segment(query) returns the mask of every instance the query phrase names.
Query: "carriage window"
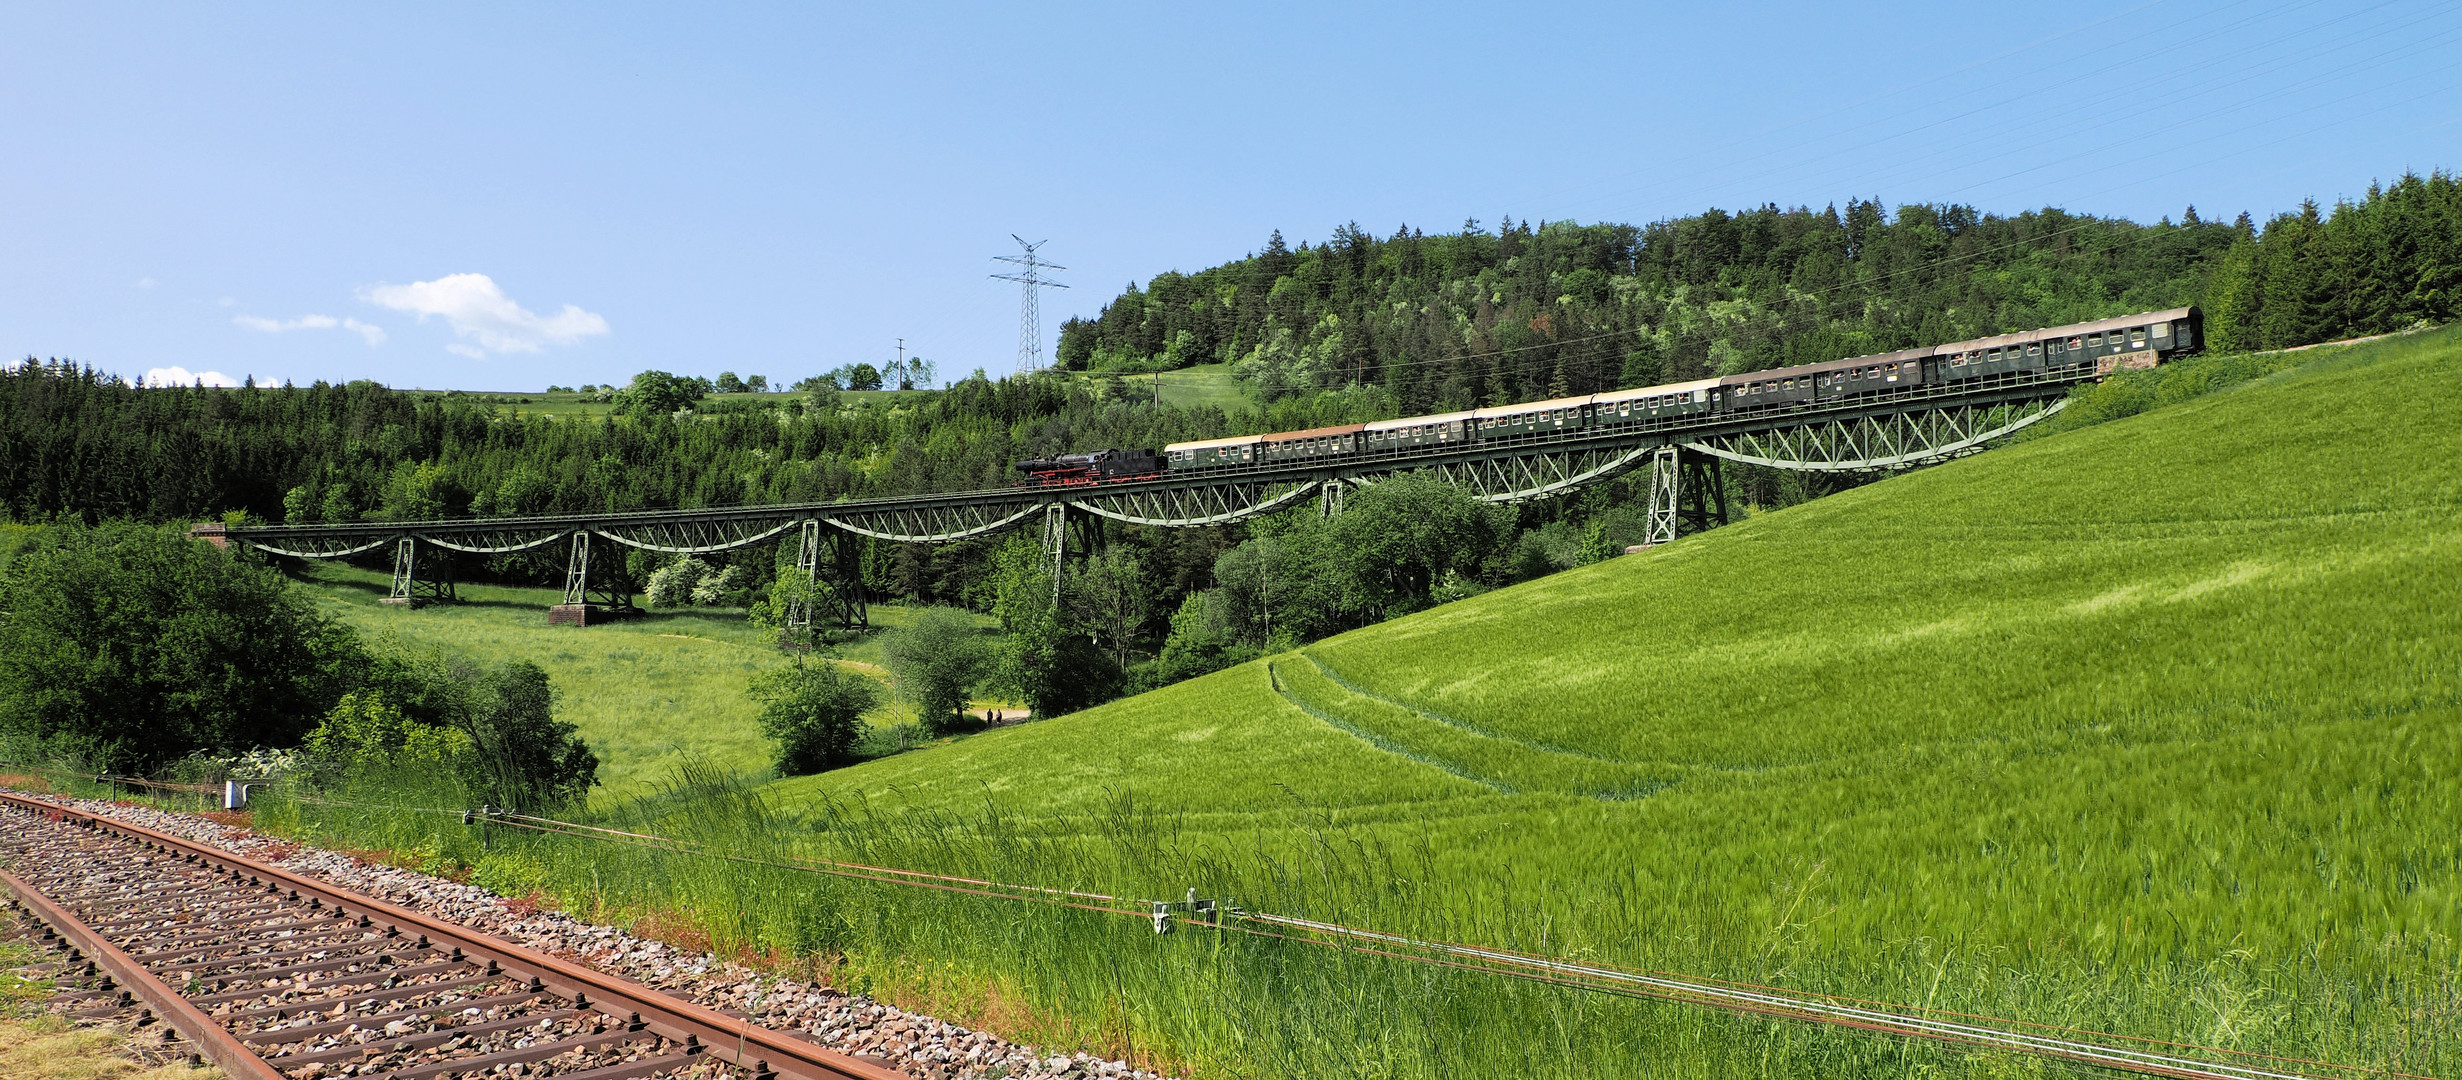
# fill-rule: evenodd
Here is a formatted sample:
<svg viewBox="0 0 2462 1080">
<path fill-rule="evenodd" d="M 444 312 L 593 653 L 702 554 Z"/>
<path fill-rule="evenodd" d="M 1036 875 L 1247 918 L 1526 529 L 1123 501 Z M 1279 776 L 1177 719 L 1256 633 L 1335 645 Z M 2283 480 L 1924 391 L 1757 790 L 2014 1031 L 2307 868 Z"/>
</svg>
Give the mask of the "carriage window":
<svg viewBox="0 0 2462 1080">
<path fill-rule="evenodd" d="M 2152 327 L 2152 333 L 2154 337 L 2159 338 L 2170 337 L 2171 325 L 2168 323 L 2157 324 Z"/>
<path fill-rule="evenodd" d="M 2147 335 L 2144 329 L 2140 328 L 2131 330 L 2130 339 L 2131 346 L 2143 346 L 2147 340 Z"/>
</svg>

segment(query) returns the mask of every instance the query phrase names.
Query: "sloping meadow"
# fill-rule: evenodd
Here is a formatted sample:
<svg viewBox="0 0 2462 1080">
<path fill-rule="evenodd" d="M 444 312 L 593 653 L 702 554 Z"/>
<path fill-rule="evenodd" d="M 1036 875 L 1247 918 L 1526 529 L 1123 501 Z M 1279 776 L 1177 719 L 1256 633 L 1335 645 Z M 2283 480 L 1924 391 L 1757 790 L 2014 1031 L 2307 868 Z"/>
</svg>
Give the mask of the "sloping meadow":
<svg viewBox="0 0 2462 1080">
<path fill-rule="evenodd" d="M 478 826 L 386 808 L 467 804 L 422 775 L 342 804 L 268 797 L 258 822 L 298 837 L 405 854 L 500 889 L 792 967 L 1052 1046 L 1097 1048 L 1205 1077 L 2004 1076 L 2055 1066 L 1616 997 L 1200 925 L 1161 937 L 1140 918 L 1001 896 L 960 881 L 932 890 L 812 872 L 816 858 L 1146 899 L 1225 898 L 1247 908 L 1392 932 L 2049 1025 L 2429 1075 L 2462 1075 L 2462 988 L 2456 980 L 2462 840 L 2462 334 L 2446 331 L 2346 349 L 2239 386 L 1891 479 L 1605 563 L 1462 601 L 1073 716 L 997 730 L 829 773 L 755 786 L 714 761 L 637 800 L 602 800 L 592 821 L 687 842 L 686 849 Z"/>
<path fill-rule="evenodd" d="M 1276 895 L 1274 870 L 1346 849 L 1408 881 L 1407 896 L 1338 913 L 1362 921 L 1607 960 L 2052 1023 L 2434 1073 L 2462 1069 L 2462 1003 L 2454 984 L 2462 802 L 2462 336 L 2449 331 L 2349 348 L 2235 389 L 1888 480 L 1644 553 L 1502 590 L 1093 711 L 771 788 L 783 803 L 860 802 L 1097 847 L 1127 842 L 1089 824 L 1125 792 L 1169 819 L 1173 860 L 1123 857 L 1103 887 L 1137 895 Z M 1737 1059 L 1675 1050 L 1635 1013 L 1611 1074 Z M 1032 878 L 1037 867 L 980 855 L 967 868 Z"/>
</svg>

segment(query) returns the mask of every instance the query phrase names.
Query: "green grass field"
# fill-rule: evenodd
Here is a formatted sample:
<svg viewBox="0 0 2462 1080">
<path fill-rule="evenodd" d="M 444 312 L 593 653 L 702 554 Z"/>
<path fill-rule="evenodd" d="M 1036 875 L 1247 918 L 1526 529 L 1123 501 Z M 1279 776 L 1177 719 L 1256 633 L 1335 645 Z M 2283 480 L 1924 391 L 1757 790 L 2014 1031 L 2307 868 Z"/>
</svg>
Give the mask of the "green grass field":
<svg viewBox="0 0 2462 1080">
<path fill-rule="evenodd" d="M 751 626 L 741 609 L 649 610 L 638 618 L 583 628 L 546 626 L 545 608 L 561 600 L 561 591 L 466 584 L 457 587 L 461 602 L 412 610 L 379 602 L 389 588 L 386 574 L 347 566 L 315 565 L 305 581 L 323 609 L 374 638 L 394 638 L 414 648 L 449 650 L 488 662 L 520 657 L 542 665 L 563 695 L 559 716 L 574 723 L 601 760 L 600 802 L 643 795 L 685 759 L 698 759 L 723 769 L 756 774 L 768 769 L 770 746 L 753 724 L 759 707 L 742 693 L 751 674 L 789 661 L 775 646 L 775 633 Z M 880 677 L 879 631 L 904 624 L 910 609 L 881 604 L 870 609 L 875 632 L 840 645 L 841 657 Z M 874 720 L 881 724 L 909 718 L 912 709 L 892 701 Z"/>
<path fill-rule="evenodd" d="M 1255 408 L 1257 404 L 1252 388 L 1235 377 L 1228 362 L 1198 365 L 1157 373 L 1122 373 L 1129 398 L 1145 400 L 1158 389 L 1164 405 L 1182 408 L 1215 407 L 1230 415 Z M 1099 391 L 1108 379 L 1108 373 L 1078 373 L 1079 380 Z"/>
<path fill-rule="evenodd" d="M 2462 1066 L 2453 972 L 2462 913 L 2462 457 L 2462 335 L 2449 331 L 2328 353 L 2297 369 L 2188 403 L 1908 474 L 1625 558 L 1484 595 L 1071 717 L 774 786 L 788 798 L 864 799 L 961 815 L 989 800 L 1013 828 L 1074 836 L 1124 792 L 1181 817 L 1194 848 L 1292 860 L 1327 842 L 1423 850 L 1439 905 L 1468 930 L 1639 966 L 1769 980 L 1892 1001 L 1949 1000 L 1976 1011 L 2363 1061 Z M 1182 882 L 1161 872 L 1106 887 L 1173 896 Z M 1252 896 L 1258 874 L 1231 872 L 1201 885 Z"/>
<path fill-rule="evenodd" d="M 2302 366 L 2184 401 L 2261 368 L 2223 357 L 2098 390 L 2083 409 L 2158 408 L 1889 479 L 1636 554 L 1462 601 L 1104 707 L 731 795 L 721 784 L 604 809 L 610 822 L 686 835 L 733 856 L 821 855 L 1137 897 L 1230 896 L 1253 908 L 1617 964 L 2416 1074 L 2462 1076 L 2462 783 L 2462 332 L 2450 330 L 2303 356 Z M 666 912 L 733 946 L 849 957 L 844 976 L 960 1017 L 1030 1012 L 1029 1033 L 1225 1076 L 2034 1076 L 2056 1067 L 1587 994 L 1229 935 L 1156 935 L 1098 917 L 552 837 L 486 849 L 444 824 L 307 807 L 261 819 L 299 833 L 477 860 L 481 880 L 607 917 Z M 482 606 L 453 614 L 352 611 L 361 626 L 417 624 L 495 649 L 536 641 L 621 642 L 629 660 L 559 659 L 560 684 L 758 663 L 759 641 L 709 633 L 734 653 L 659 645 L 657 622 L 553 640 L 527 605 L 500 631 Z M 688 721 L 638 704 L 583 723 L 594 734 Z M 637 734 L 636 780 L 663 762 L 661 736 Z"/>
</svg>

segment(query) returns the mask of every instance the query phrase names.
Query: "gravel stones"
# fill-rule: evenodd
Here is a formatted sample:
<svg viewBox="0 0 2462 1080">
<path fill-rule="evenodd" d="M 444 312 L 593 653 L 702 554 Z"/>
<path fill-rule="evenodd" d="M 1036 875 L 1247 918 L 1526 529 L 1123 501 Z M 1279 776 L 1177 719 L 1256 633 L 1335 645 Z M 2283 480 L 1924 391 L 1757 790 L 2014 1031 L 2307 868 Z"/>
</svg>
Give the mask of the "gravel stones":
<svg viewBox="0 0 2462 1080">
<path fill-rule="evenodd" d="M 1010 1078 L 1017 1080 L 1162 1080 L 1155 1074 L 1084 1054 L 1052 1054 L 834 989 L 773 978 L 705 953 L 691 952 L 496 895 L 481 888 L 288 842 L 194 816 L 105 801 L 42 797 L 56 803 L 200 842 L 521 944 L 526 947 L 629 978 L 702 1005 L 744 1015 L 758 998 L 758 1022 L 775 1030 L 803 1032 L 819 1044 L 927 1080 Z"/>
</svg>

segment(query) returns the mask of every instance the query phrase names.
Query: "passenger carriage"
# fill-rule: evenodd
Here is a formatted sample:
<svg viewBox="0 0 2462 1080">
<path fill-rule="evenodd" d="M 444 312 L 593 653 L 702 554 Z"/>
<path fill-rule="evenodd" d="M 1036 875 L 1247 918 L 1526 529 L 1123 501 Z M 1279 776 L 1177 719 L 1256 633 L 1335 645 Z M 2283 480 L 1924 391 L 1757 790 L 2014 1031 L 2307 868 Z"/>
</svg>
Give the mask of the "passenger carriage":
<svg viewBox="0 0 2462 1080">
<path fill-rule="evenodd" d="M 1164 448 L 1165 459 L 1170 469 L 1195 469 L 1256 464 L 1262 461 L 1259 452 L 1263 437 L 1255 434 L 1170 444 Z"/>
<path fill-rule="evenodd" d="M 1356 454 L 1359 448 L 1359 436 L 1366 424 L 1351 424 L 1261 436 L 1261 460 L 1271 464 L 1345 457 Z"/>
<path fill-rule="evenodd" d="M 1868 393 L 1915 388 L 1926 382 L 1925 363 L 1936 351 L 1931 348 L 1918 348 L 1852 358 L 1827 365 L 1827 369 L 1816 374 L 1815 400 L 1834 400 Z"/>
<path fill-rule="evenodd" d="M 1587 426 L 1591 397 L 1586 396 L 1554 399 L 1517 405 L 1475 409 L 1475 425 L 1479 439 L 1486 440 L 1561 434 L 1579 430 Z"/>
<path fill-rule="evenodd" d="M 1715 392 L 1721 380 L 1716 377 L 1680 383 L 1605 392 L 1591 398 L 1591 422 L 1596 425 L 1622 426 L 1665 418 L 1669 419 L 1712 412 L 1717 408 Z"/>
<path fill-rule="evenodd" d="M 1594 429 L 1611 429 L 1727 413 L 1746 414 L 1848 401 L 1862 395 L 1899 392 L 1993 378 L 2023 379 L 2045 373 L 2078 378 L 2088 366 L 2099 376 L 2116 370 L 2149 367 L 2173 354 L 2197 349 L 2202 339 L 2201 313 L 2188 307 L 1779 369 L 1491 408 L 1280 433 L 1175 443 L 1163 450 L 1169 470 L 1185 470 L 1343 459 L 1367 453 L 1400 454 L 1489 441 L 1563 438 Z"/>
<path fill-rule="evenodd" d="M 1363 426 L 1362 440 L 1364 452 L 1375 453 L 1438 448 L 1466 443 L 1475 436 L 1471 424 L 1477 417 L 1477 410 L 1372 422 Z"/>
</svg>

